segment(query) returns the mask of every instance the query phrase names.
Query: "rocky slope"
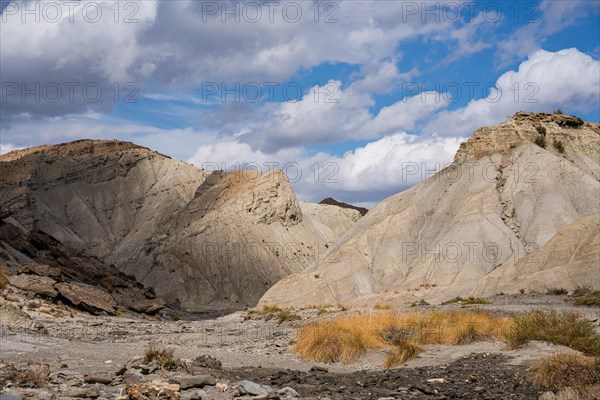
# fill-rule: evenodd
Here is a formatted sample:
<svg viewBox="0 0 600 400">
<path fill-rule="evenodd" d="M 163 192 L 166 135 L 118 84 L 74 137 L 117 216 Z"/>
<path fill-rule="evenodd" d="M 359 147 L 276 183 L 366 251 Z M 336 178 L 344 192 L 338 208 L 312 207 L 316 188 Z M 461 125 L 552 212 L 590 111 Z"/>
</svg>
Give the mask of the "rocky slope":
<svg viewBox="0 0 600 400">
<path fill-rule="evenodd" d="M 300 271 L 313 262 L 356 220 L 356 212 L 340 212 L 337 207 L 300 205 L 285 176 L 278 170 L 264 175 L 254 171 L 208 173 L 189 164 L 176 161 L 146 148 L 123 142 L 85 140 L 60 145 L 46 146 L 12 152 L 0 156 L 0 204 L 11 211 L 14 223 L 26 232 L 42 232 L 51 236 L 68 248 L 83 252 L 115 265 L 122 271 L 135 277 L 146 286 L 151 287 L 172 306 L 192 310 L 241 308 L 254 305 L 265 291 L 278 280 L 291 273 Z"/>
<path fill-rule="evenodd" d="M 65 246 L 52 237 L 41 231 L 25 231 L 17 226 L 6 210 L 0 208 L 0 267 L 2 274 L 6 275 L 11 287 L 31 296 L 39 296 L 49 300 L 60 301 L 93 313 L 115 313 L 118 307 L 146 311 L 139 306 L 146 303 L 159 304 L 164 302 L 156 296 L 151 288 L 147 288 L 135 280 L 135 278 L 120 271 L 115 267 L 82 252 Z M 8 318 L 2 318 L 4 323 Z"/>
<path fill-rule="evenodd" d="M 585 286 L 600 290 L 598 275 L 600 263 L 597 217 L 600 211 L 600 125 L 584 122 L 575 117 L 548 114 L 518 113 L 499 126 L 479 129 L 459 150 L 453 164 L 425 182 L 385 200 L 370 211 L 323 257 L 304 272 L 286 277 L 267 292 L 260 302 L 296 306 L 319 303 L 338 303 L 371 304 L 385 302 L 400 303 L 422 299 L 437 302 L 456 296 L 525 290 L 544 291 L 549 288 Z"/>
</svg>

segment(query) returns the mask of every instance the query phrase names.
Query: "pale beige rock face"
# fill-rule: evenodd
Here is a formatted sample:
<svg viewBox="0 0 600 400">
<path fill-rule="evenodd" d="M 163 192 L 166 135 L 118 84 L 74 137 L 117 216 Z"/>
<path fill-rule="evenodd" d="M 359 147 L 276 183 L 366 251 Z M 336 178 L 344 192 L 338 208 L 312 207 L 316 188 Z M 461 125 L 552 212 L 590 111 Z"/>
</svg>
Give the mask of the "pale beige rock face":
<svg viewBox="0 0 600 400">
<path fill-rule="evenodd" d="M 329 206 L 300 205 L 286 177 L 279 170 L 262 175 L 256 172 L 208 173 L 189 164 L 173 160 L 151 150 L 128 143 L 113 141 L 82 141 L 54 146 L 46 146 L 0 155 L 0 169 L 4 178 L 0 182 L 0 204 L 13 212 L 12 219 L 27 229 L 39 229 L 72 246 L 87 251 L 133 275 L 145 285 L 154 287 L 157 294 L 170 304 L 193 310 L 252 307 L 269 287 L 288 274 L 301 271 L 325 253 L 327 243 L 333 243 L 356 219 L 354 214 Z"/>
<path fill-rule="evenodd" d="M 600 290 L 600 216 L 596 214 L 581 218 L 563 228 L 555 235 L 539 250 L 515 262 L 511 262 L 503 265 L 491 273 L 483 280 L 482 284 L 474 289 L 470 294 L 476 296 L 492 296 L 499 293 L 516 294 L 522 290 L 526 292 L 539 291 L 544 292 L 548 289 L 565 289 L 571 291 L 579 287 L 584 287 L 594 290 Z"/>
<path fill-rule="evenodd" d="M 212 308 L 254 305 L 265 291 L 281 278 L 304 269 L 325 252 L 327 243 L 333 243 L 338 237 L 331 228 L 309 215 L 303 214 L 302 209 L 284 175 L 279 170 L 263 175 L 248 171 L 228 174 L 218 172 L 210 176 L 198 189 L 195 196 L 170 224 L 173 233 L 149 239 L 147 247 L 153 251 L 148 252 L 144 247 L 136 249 L 132 258 L 139 264 L 153 266 L 144 270 L 143 281 L 160 289 L 162 297 L 179 299 L 186 308 L 200 310 L 207 304 Z"/>
<path fill-rule="evenodd" d="M 300 202 L 303 215 L 312 217 L 314 219 L 332 230 L 333 234 L 337 237 L 342 237 L 361 217 L 360 213 L 357 210 L 335 206 L 322 204 L 318 204 L 306 202 Z"/>
<path fill-rule="evenodd" d="M 327 254 L 303 273 L 291 275 L 281 280 L 263 296 L 260 303 L 299 306 L 312 304 L 341 303 L 372 305 L 377 302 L 403 303 L 420 299 L 436 302 L 452 297 L 477 292 L 488 286 L 487 295 L 494 291 L 493 276 L 543 246 L 564 228 L 585 216 L 597 216 L 600 211 L 600 185 L 598 172 L 600 165 L 600 129 L 598 124 L 584 124 L 576 128 L 561 127 L 553 116 L 534 114 L 518 114 L 501 126 L 479 129 L 459 151 L 453 164 L 435 176 L 408 190 L 384 200 L 359 221 Z M 600 268 L 591 251 L 580 253 L 581 261 L 576 265 L 563 266 L 570 271 L 559 275 L 555 272 L 538 272 L 537 279 L 528 281 L 529 290 L 561 286 L 561 282 L 554 281 L 560 276 L 570 276 L 568 286 L 587 284 L 586 271 Z M 532 143 L 538 134 L 536 127 L 544 123 L 548 146 L 544 149 Z M 553 140 L 562 140 L 566 153 L 560 153 L 553 145 Z M 541 270 L 562 268 L 547 261 L 539 266 Z"/>
</svg>

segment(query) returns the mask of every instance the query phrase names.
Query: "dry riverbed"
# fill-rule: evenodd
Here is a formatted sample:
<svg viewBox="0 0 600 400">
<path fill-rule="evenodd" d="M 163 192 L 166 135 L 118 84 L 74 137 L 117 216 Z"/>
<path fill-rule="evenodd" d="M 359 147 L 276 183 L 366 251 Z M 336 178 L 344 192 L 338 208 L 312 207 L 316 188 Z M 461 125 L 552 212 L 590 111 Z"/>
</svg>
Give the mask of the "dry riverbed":
<svg viewBox="0 0 600 400">
<path fill-rule="evenodd" d="M 238 312 L 216 318 L 202 319 L 161 320 L 129 314 L 118 316 L 94 316 L 72 310 L 60 316 L 52 316 L 44 307 L 52 308 L 45 304 L 23 309 L 46 328 L 47 333 L 15 333 L 3 326 L 0 338 L 0 400 L 89 398 L 94 399 L 232 399 L 236 397 L 262 399 L 291 398 L 314 399 L 539 399 L 547 390 L 534 387 L 526 378 L 529 366 L 540 358 L 555 354 L 560 347 L 534 341 L 519 350 L 510 350 L 503 342 L 478 342 L 460 346 L 430 345 L 416 358 L 397 368 L 383 369 L 386 350 L 374 350 L 352 364 L 324 364 L 303 360 L 290 349 L 299 329 L 306 323 L 358 312 L 331 307 L 328 312 L 311 309 L 293 312 L 302 319 L 268 320 L 262 315 Z M 489 305 L 472 305 L 469 309 L 481 309 L 500 314 L 522 312 L 533 308 L 574 309 L 598 326 L 599 308 L 575 307 L 558 296 L 538 295 L 496 296 Z M 43 388 L 29 388 L 23 372 L 30 370 L 47 380 Z M 442 306 L 413 306 L 409 311 L 461 309 L 459 303 Z M 172 350 L 169 360 L 151 359 L 146 352 L 151 346 L 155 351 Z"/>
</svg>

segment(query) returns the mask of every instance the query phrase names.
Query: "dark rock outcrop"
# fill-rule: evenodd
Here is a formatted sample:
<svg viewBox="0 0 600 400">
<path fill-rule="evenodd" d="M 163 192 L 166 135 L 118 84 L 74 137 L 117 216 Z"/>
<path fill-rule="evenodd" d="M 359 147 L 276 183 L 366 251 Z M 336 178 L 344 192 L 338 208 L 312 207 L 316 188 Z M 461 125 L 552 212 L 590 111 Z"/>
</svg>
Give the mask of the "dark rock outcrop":
<svg viewBox="0 0 600 400">
<path fill-rule="evenodd" d="M 54 287 L 56 281 L 49 277 L 25 274 L 21 274 L 17 275 L 11 276 L 8 279 L 10 284 L 20 289 L 52 298 L 56 297 L 58 293 Z"/>
<path fill-rule="evenodd" d="M 114 314 L 117 304 L 113 297 L 108 293 L 93 286 L 79 283 L 60 283 L 55 286 L 59 293 L 73 304 L 81 307 L 92 313 L 96 314 L 102 311 L 110 314 Z"/>
<path fill-rule="evenodd" d="M 366 215 L 369 210 L 365 208 L 352 205 L 342 202 L 340 202 L 332 198 L 327 198 L 323 200 L 318 204 L 323 204 L 330 205 L 357 210 L 361 215 L 362 216 Z"/>
</svg>

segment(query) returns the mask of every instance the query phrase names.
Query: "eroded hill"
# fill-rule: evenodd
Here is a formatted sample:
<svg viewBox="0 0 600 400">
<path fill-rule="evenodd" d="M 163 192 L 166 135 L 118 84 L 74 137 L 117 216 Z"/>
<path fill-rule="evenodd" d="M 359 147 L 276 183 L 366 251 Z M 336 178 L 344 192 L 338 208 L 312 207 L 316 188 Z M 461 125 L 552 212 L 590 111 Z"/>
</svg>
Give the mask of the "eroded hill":
<svg viewBox="0 0 600 400">
<path fill-rule="evenodd" d="M 458 151 L 454 163 L 423 183 L 382 201 L 363 218 L 323 257 L 305 272 L 286 277 L 267 292 L 260 302 L 298 306 L 316 302 L 367 304 L 424 300 L 438 302 L 455 296 L 540 291 L 558 287 L 571 290 L 580 285 L 600 290 L 600 241 L 598 223 L 600 208 L 600 125 L 582 121 L 572 116 L 529 113 L 518 113 L 499 126 L 479 129 Z"/>
<path fill-rule="evenodd" d="M 39 231 L 50 235 L 67 247 L 79 250 L 112 264 L 157 292 L 170 306 L 193 310 L 242 308 L 254 305 L 268 288 L 288 274 L 301 271 L 321 256 L 359 216 L 358 212 L 325 205 L 301 205 L 284 175 L 279 170 L 263 174 L 256 171 L 216 172 L 210 174 L 192 165 L 174 160 L 146 148 L 123 142 L 88 140 L 16 151 L 0 156 L 0 204 L 11 211 L 13 220 L 26 232 Z"/>
</svg>

